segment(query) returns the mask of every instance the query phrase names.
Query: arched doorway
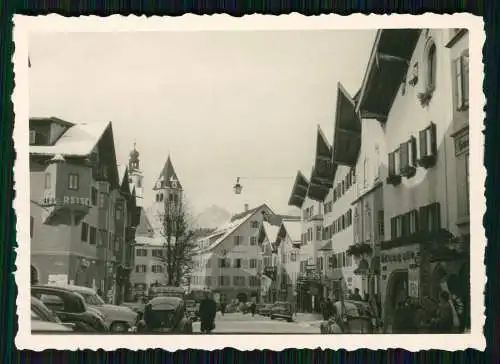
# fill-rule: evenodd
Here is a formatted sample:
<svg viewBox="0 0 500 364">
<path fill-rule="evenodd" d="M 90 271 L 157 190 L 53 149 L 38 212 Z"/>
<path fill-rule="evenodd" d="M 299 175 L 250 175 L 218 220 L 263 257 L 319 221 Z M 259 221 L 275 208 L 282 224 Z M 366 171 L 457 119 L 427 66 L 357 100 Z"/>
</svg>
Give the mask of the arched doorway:
<svg viewBox="0 0 500 364">
<path fill-rule="evenodd" d="M 408 270 L 404 269 L 405 270 L 396 270 L 392 272 L 388 280 L 384 307 L 385 309 L 384 315 L 386 319 L 387 324 L 387 318 L 393 319 L 392 318 L 395 310 L 399 302 L 405 299 L 408 295 Z"/>
<path fill-rule="evenodd" d="M 36 267 L 32 265 L 30 265 L 30 279 L 31 285 L 35 285 L 39 283 L 39 275 L 38 271 Z"/>
</svg>

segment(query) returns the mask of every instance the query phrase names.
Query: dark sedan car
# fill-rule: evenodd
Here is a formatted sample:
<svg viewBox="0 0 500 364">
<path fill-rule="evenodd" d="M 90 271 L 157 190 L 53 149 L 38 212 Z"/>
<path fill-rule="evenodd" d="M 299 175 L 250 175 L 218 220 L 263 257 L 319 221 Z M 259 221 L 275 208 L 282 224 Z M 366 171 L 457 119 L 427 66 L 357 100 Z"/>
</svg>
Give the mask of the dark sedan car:
<svg viewBox="0 0 500 364">
<path fill-rule="evenodd" d="M 276 302 L 272 307 L 270 311 L 270 317 L 272 320 L 276 318 L 286 319 L 289 323 L 293 321 L 293 314 L 291 304 L 288 302 Z"/>
<path fill-rule="evenodd" d="M 273 306 L 273 304 L 264 304 L 257 308 L 257 312 L 259 315 L 269 317 L 271 312 L 271 310 Z"/>
<path fill-rule="evenodd" d="M 32 286 L 31 291 L 32 296 L 41 302 L 58 317 L 61 322 L 74 324 L 74 331 L 83 332 L 106 332 L 107 330 L 104 321 L 104 317 L 98 311 L 88 308 L 83 298 L 80 294 L 71 291 L 60 287 Z"/>
</svg>

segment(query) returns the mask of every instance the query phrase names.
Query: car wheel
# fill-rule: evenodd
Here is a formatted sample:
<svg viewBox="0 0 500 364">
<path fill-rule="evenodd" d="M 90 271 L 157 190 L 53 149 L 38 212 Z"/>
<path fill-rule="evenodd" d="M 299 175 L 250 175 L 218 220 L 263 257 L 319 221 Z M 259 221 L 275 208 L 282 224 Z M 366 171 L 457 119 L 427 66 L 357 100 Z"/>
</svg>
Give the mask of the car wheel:
<svg viewBox="0 0 500 364">
<path fill-rule="evenodd" d="M 270 314 L 270 319 L 273 320 L 275 319 L 275 317 L 271 315 Z"/>
<path fill-rule="evenodd" d="M 292 318 L 288 318 L 287 321 L 288 322 L 293 322 L 293 319 Z"/>
<path fill-rule="evenodd" d="M 112 324 L 110 330 L 112 332 L 126 332 L 128 329 L 126 324 L 121 322 L 117 322 Z"/>
</svg>

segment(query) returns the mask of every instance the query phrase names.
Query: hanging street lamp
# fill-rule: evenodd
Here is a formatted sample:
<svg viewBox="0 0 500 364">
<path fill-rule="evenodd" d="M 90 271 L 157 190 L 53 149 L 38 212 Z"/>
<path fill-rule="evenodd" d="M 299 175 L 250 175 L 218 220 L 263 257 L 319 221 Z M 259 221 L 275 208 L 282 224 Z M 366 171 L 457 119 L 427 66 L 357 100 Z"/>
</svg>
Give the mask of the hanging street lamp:
<svg viewBox="0 0 500 364">
<path fill-rule="evenodd" d="M 241 194 L 243 186 L 242 188 L 242 186 L 239 181 L 240 181 L 240 177 L 237 177 L 237 179 L 236 183 L 233 187 L 235 194 Z"/>
<path fill-rule="evenodd" d="M 296 177 L 237 177 L 236 183 L 235 183 L 233 187 L 234 193 L 238 195 L 242 193 L 243 187 L 240 182 L 240 179 L 245 178 L 245 179 L 256 180 L 276 180 L 274 181 L 281 180 L 291 180 Z"/>
</svg>

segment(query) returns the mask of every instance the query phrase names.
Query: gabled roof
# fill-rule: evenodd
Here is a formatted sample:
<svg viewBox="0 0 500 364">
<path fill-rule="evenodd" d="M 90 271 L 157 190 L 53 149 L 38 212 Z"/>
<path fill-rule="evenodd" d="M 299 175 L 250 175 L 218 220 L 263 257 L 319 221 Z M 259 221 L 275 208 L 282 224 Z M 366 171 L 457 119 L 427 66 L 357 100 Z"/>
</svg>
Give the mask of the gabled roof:
<svg viewBox="0 0 500 364">
<path fill-rule="evenodd" d="M 290 221 L 284 220 L 286 221 L 283 221 L 279 228 L 279 234 L 280 238 L 284 238 L 287 236 L 289 236 L 292 242 L 292 243 L 301 242 L 302 238 L 302 226 L 301 221 Z"/>
<path fill-rule="evenodd" d="M 263 221 L 261 227 L 261 231 L 263 235 L 263 237 L 267 238 L 270 243 L 274 243 L 276 240 L 277 236 L 280 226 L 278 225 L 274 225 L 269 222 L 265 221 Z M 262 239 L 262 243 L 263 241 L 265 239 Z"/>
<path fill-rule="evenodd" d="M 242 214 L 239 214 L 234 216 L 225 224 L 215 230 L 212 234 L 207 237 L 204 237 L 204 239 L 209 239 L 210 243 L 208 247 L 200 249 L 200 251 L 205 251 L 213 249 L 219 245 L 243 224 L 246 222 L 258 212 L 262 209 L 270 209 L 267 204 L 263 204 L 253 209 L 248 211 L 242 216 L 236 219 L 233 218 Z"/>
<path fill-rule="evenodd" d="M 120 188 L 122 192 L 128 195 L 132 196 L 132 189 L 129 183 L 128 178 L 129 180 L 128 173 L 128 167 L 124 166 L 118 166 L 118 172 Z"/>
<path fill-rule="evenodd" d="M 65 156 L 84 157 L 90 155 L 93 150 L 107 129 L 111 126 L 111 122 L 106 122 L 102 123 L 74 124 L 58 139 L 54 145 L 30 145 L 30 154 L 39 155 L 44 155 L 49 156 L 59 154 Z"/>
<path fill-rule="evenodd" d="M 138 236 L 139 237 L 147 237 L 145 238 L 152 237 L 152 236 L 154 232 L 153 227 L 149 219 L 148 215 L 146 211 L 142 206 L 140 209 L 140 218 L 139 223 L 136 229 L 136 240 Z"/>
<path fill-rule="evenodd" d="M 155 185 L 156 186 L 157 186 L 163 182 L 163 186 L 165 187 L 176 188 L 182 189 L 182 186 L 178 178 L 172 163 L 171 160 L 170 156 L 168 156 L 167 160 L 159 176 Z M 176 180 L 176 186 L 173 186 L 172 182 Z"/>
</svg>

